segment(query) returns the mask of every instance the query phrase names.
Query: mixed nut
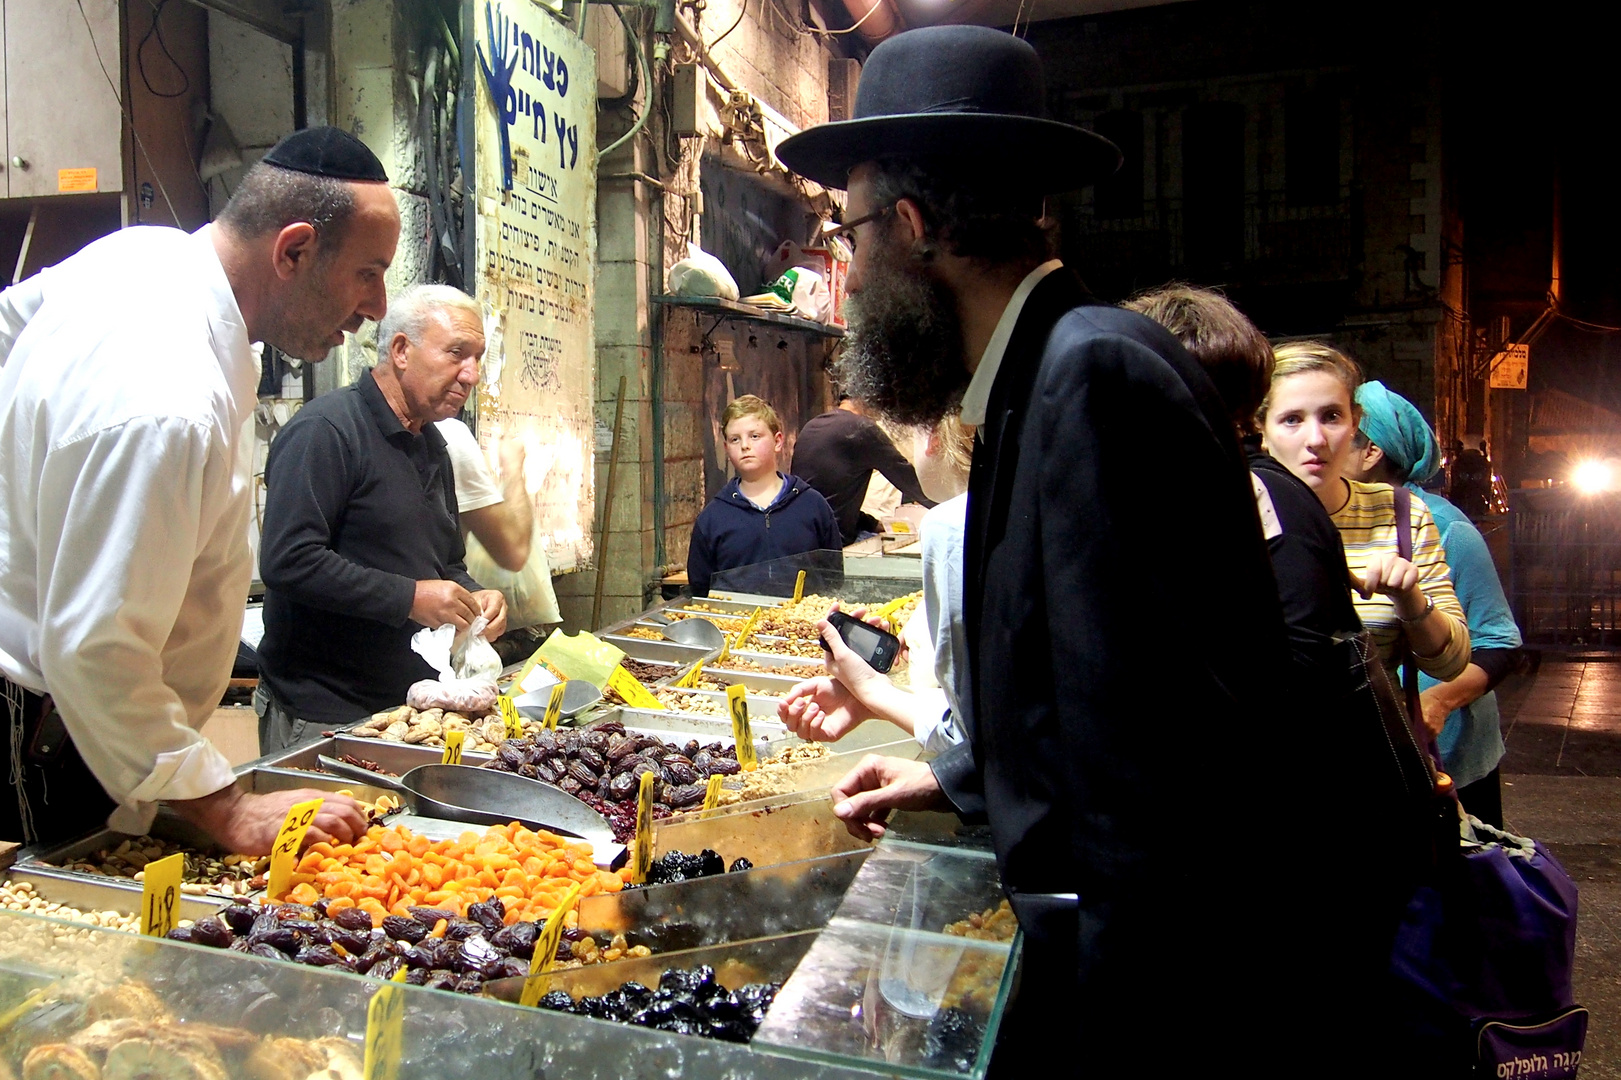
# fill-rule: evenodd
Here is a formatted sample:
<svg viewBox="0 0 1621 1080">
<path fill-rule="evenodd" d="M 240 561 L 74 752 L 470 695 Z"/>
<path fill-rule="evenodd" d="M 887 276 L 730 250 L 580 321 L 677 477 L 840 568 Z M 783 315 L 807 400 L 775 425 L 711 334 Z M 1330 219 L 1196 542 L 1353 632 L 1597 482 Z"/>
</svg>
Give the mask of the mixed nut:
<svg viewBox="0 0 1621 1080">
<path fill-rule="evenodd" d="M 137 915 L 127 915 L 112 911 L 84 911 L 65 904 L 49 901 L 39 895 L 31 882 L 0 882 L 0 909 L 40 915 L 51 918 L 81 923 L 94 927 L 129 932 L 139 932 L 140 920 Z"/>
<path fill-rule="evenodd" d="M 147 836 L 122 840 L 117 846 L 102 849 L 85 858 L 64 864 L 63 869 L 95 875 L 144 880 L 144 868 L 149 863 L 178 853 L 184 856 L 181 892 L 192 895 L 215 894 L 245 896 L 264 887 L 263 876 L 269 869 L 269 856 L 256 857 L 237 854 L 210 855 L 186 849 L 178 844 L 155 837 Z"/>
</svg>

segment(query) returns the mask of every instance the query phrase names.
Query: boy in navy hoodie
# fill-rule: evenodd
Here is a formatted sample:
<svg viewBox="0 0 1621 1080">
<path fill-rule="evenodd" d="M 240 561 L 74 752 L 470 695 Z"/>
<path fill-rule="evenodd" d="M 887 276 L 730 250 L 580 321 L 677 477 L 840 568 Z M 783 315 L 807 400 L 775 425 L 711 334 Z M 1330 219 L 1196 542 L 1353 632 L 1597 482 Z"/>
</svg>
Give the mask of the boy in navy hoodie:
<svg viewBox="0 0 1621 1080">
<path fill-rule="evenodd" d="M 777 460 L 785 445 L 781 425 L 773 407 L 755 395 L 744 395 L 729 403 L 723 415 L 723 434 L 727 456 L 737 476 L 720 491 L 698 517 L 692 532 L 687 565 L 692 596 L 707 597 L 713 574 L 820 549 L 839 549 L 842 545 L 837 521 L 828 502 L 802 479 L 777 472 Z M 748 583 L 747 592 L 761 589 L 770 582 Z M 791 587 L 795 574 L 786 579 Z"/>
</svg>

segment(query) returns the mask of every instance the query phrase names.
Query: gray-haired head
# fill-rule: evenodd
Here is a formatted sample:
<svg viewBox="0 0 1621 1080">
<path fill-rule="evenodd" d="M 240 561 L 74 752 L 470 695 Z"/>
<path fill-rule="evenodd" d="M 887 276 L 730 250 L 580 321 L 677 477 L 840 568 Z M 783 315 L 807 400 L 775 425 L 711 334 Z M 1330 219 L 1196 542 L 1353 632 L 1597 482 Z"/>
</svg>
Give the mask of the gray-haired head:
<svg viewBox="0 0 1621 1080">
<path fill-rule="evenodd" d="M 445 309 L 460 309 L 469 312 L 482 324 L 483 312 L 477 300 L 453 286 L 441 284 L 419 284 L 410 288 L 389 301 L 387 312 L 379 324 L 377 341 L 379 358 L 386 356 L 396 335 L 403 334 L 411 344 L 419 344 L 428 319 L 434 312 Z"/>
</svg>

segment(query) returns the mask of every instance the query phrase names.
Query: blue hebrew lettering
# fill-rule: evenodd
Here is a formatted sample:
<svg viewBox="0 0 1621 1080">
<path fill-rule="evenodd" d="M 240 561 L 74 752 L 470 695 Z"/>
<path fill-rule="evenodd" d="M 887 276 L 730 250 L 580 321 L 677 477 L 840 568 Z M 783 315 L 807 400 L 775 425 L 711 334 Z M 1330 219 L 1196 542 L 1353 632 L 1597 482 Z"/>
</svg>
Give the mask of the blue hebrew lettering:
<svg viewBox="0 0 1621 1080">
<path fill-rule="evenodd" d="M 490 2 L 486 0 L 485 6 L 486 26 L 493 62 L 486 57 L 482 48 L 476 46 L 481 70 L 492 101 L 500 112 L 503 122 L 498 125 L 502 166 L 502 183 L 504 191 L 511 191 L 513 186 L 509 126 L 516 122 L 517 108 L 516 94 L 512 86 L 512 76 L 520 58 L 520 49 L 514 47 L 509 56 L 509 23 L 503 18 L 499 19 L 500 31 L 496 31 L 497 13 Z"/>
<path fill-rule="evenodd" d="M 522 67 L 525 72 L 532 75 L 537 71 L 534 56 L 536 49 L 536 44 L 529 32 L 523 31 L 521 37 L 521 46 L 523 61 Z"/>
<path fill-rule="evenodd" d="M 573 168 L 577 164 L 578 156 L 579 134 L 578 125 L 570 125 L 568 132 L 568 138 L 571 150 L 571 154 L 569 164 L 569 168 Z"/>
<path fill-rule="evenodd" d="M 560 97 L 566 97 L 569 83 L 569 74 L 566 62 L 559 54 L 556 64 L 557 70 L 556 75 L 557 91 Z"/>
<path fill-rule="evenodd" d="M 543 144 L 547 141 L 547 113 L 542 103 L 538 98 L 531 101 L 531 112 L 533 119 L 533 138 Z"/>
<path fill-rule="evenodd" d="M 556 132 L 559 138 L 559 168 L 567 168 L 567 158 L 566 143 L 568 128 L 565 118 L 560 114 L 554 114 L 553 119 Z"/>
<path fill-rule="evenodd" d="M 542 50 L 542 57 L 546 70 L 540 75 L 548 89 L 556 90 L 556 83 L 554 75 L 554 69 L 558 61 L 558 56 L 543 45 Z"/>
</svg>

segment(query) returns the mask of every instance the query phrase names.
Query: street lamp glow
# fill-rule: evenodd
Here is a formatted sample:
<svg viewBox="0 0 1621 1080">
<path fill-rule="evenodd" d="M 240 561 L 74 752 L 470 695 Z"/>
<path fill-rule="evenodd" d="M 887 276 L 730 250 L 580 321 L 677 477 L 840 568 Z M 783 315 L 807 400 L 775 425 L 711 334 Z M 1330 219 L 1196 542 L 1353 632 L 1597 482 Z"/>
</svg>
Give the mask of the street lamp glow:
<svg viewBox="0 0 1621 1080">
<path fill-rule="evenodd" d="M 1595 495 L 1613 490 L 1615 478 L 1609 461 L 1587 459 L 1577 462 L 1571 474 L 1571 482 L 1583 495 Z"/>
</svg>

